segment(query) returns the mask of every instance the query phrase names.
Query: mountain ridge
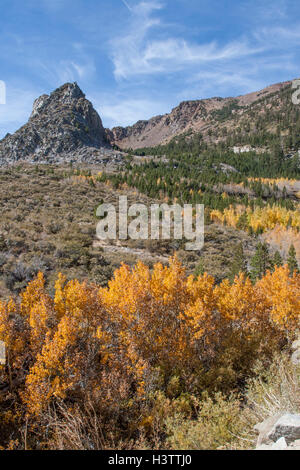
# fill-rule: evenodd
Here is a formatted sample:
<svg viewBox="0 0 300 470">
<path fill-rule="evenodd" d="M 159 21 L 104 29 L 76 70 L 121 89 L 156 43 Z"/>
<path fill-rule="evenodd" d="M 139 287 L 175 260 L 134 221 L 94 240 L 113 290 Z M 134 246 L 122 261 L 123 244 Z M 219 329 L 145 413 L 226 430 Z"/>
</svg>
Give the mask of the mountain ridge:
<svg viewBox="0 0 300 470">
<path fill-rule="evenodd" d="M 189 131 L 198 132 L 205 131 L 205 126 L 210 127 L 215 123 L 209 121 L 209 117 L 213 112 L 220 111 L 227 105 L 234 104 L 238 107 L 247 107 L 262 98 L 273 94 L 292 84 L 292 80 L 273 84 L 258 91 L 235 97 L 225 97 L 227 98 L 216 97 L 197 100 L 187 100 L 182 102 L 168 113 L 152 117 L 148 120 L 141 120 L 131 126 L 124 127 L 118 126 L 108 131 L 108 139 L 112 145 L 116 145 L 122 149 L 131 149 L 135 150 L 144 147 L 151 147 L 167 143 L 176 136 Z"/>
</svg>

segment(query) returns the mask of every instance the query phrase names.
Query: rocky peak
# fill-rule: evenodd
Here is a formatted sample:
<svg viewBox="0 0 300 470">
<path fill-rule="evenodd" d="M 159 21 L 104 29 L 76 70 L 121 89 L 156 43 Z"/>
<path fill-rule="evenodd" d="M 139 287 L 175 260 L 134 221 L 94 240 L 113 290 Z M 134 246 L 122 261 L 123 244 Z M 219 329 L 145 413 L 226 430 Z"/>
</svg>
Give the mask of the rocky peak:
<svg viewBox="0 0 300 470">
<path fill-rule="evenodd" d="M 85 99 L 85 95 L 78 86 L 76 82 L 74 83 L 67 83 L 62 86 L 53 92 L 50 96 L 46 94 L 42 95 L 34 101 L 32 113 L 30 118 L 34 118 L 38 114 L 49 104 L 50 106 L 51 101 L 58 102 L 62 104 L 69 105 L 75 104 L 75 102 L 81 98 Z"/>
<path fill-rule="evenodd" d="M 85 94 L 81 90 L 76 82 L 72 83 L 67 83 L 63 85 L 59 88 L 53 92 L 52 96 L 64 103 L 69 104 L 74 100 L 77 100 L 81 98 L 85 98 Z"/>
<path fill-rule="evenodd" d="M 67 83 L 48 95 L 44 94 L 35 100 L 29 121 L 13 135 L 6 136 L 0 143 L 0 163 L 12 163 L 19 160 L 36 161 L 53 161 L 62 160 L 63 156 L 67 160 L 71 159 L 76 161 L 76 154 L 85 155 L 84 149 L 90 152 L 96 149 L 109 148 L 101 119 L 91 103 L 86 99 L 84 94 L 76 83 Z"/>
</svg>

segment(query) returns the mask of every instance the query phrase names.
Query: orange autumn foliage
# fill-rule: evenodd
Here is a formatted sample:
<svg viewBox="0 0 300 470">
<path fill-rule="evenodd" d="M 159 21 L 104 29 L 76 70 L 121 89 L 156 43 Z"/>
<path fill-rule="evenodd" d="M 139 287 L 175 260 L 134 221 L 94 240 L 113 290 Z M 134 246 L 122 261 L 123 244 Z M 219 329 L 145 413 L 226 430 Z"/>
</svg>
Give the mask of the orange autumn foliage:
<svg viewBox="0 0 300 470">
<path fill-rule="evenodd" d="M 291 278 L 287 266 L 277 268 L 254 285 L 242 274 L 236 278 L 232 285 L 227 279 L 217 286 L 212 277 L 206 274 L 197 278 L 187 276 L 184 268 L 174 256 L 168 268 L 159 263 L 151 270 L 140 262 L 132 269 L 125 265 L 116 271 L 107 288 L 102 288 L 75 280 L 68 282 L 61 274 L 56 283 L 54 300 L 47 294 L 42 273 L 29 284 L 18 303 L 10 302 L 0 302 L 0 340 L 5 341 L 9 357 L 9 370 L 1 369 L 2 379 L 10 383 L 11 388 L 20 387 L 20 393 L 29 413 L 38 415 L 54 401 L 102 394 L 104 402 L 109 406 L 113 403 L 115 386 L 109 384 L 118 382 L 122 389 L 142 398 L 156 387 L 156 380 L 166 384 L 175 375 L 181 378 L 188 390 L 203 386 L 209 380 L 212 387 L 225 387 L 227 381 L 233 383 L 245 374 L 253 361 L 262 354 L 272 355 L 299 326 L 300 312 L 300 275 L 295 273 Z"/>
</svg>

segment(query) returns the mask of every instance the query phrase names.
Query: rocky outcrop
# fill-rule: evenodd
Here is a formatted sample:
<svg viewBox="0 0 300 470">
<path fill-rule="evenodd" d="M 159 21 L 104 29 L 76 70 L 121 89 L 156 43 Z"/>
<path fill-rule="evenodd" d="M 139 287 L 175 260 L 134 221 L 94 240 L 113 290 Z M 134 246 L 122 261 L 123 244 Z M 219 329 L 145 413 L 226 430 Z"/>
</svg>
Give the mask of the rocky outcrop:
<svg viewBox="0 0 300 470">
<path fill-rule="evenodd" d="M 101 119 L 91 103 L 86 99 L 84 94 L 76 83 L 67 83 L 48 95 L 43 95 L 34 101 L 32 113 L 28 122 L 14 134 L 6 136 L 0 143 L 0 164 L 8 164 L 20 161 L 53 163 L 64 161 L 100 161 L 105 157 L 111 154 L 111 149 L 108 143 Z"/>
</svg>

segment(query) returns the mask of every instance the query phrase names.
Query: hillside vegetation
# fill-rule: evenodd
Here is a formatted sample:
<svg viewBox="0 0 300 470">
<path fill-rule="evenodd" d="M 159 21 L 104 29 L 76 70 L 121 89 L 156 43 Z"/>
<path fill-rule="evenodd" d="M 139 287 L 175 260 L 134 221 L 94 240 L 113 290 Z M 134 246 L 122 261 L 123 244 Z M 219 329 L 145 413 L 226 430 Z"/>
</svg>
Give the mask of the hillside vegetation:
<svg viewBox="0 0 300 470">
<path fill-rule="evenodd" d="M 0 339 L 6 343 L 8 364 L 1 366 L 0 399 L 0 442 L 3 448 L 47 449 L 164 448 L 250 448 L 254 441 L 251 428 L 257 418 L 258 405 L 269 387 L 276 387 L 279 373 L 288 376 L 286 387 L 292 399 L 287 407 L 299 410 L 299 392 L 292 396 L 290 388 L 297 387 L 297 372 L 289 366 L 283 370 L 275 367 L 276 357 L 284 348 L 287 352 L 299 325 L 300 274 L 290 273 L 288 266 L 276 268 L 254 284 L 241 273 L 231 284 L 227 279 L 217 286 L 211 276 L 204 274 L 197 277 L 188 276 L 175 256 L 167 268 L 158 262 L 152 271 L 140 261 L 133 269 L 123 264 L 106 288 L 76 280 L 68 282 L 61 273 L 56 281 L 54 296 L 48 295 L 42 273 L 38 274 L 17 299 L 0 303 Z M 258 393 L 261 379 L 265 381 L 265 388 Z"/>
</svg>

